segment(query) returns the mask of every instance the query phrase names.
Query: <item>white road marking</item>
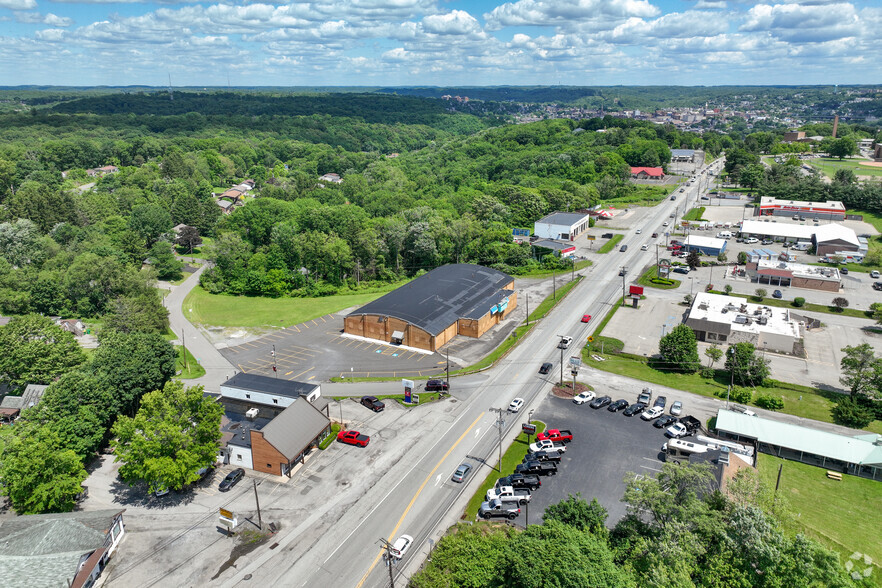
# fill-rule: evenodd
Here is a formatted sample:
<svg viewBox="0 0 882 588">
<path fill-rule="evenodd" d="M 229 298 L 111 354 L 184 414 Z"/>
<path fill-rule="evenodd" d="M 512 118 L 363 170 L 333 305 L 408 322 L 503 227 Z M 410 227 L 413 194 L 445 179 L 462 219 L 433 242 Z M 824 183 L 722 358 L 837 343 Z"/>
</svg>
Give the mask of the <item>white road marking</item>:
<svg viewBox="0 0 882 588">
<path fill-rule="evenodd" d="M 442 475 L 440 474 L 436 477 L 436 481 L 435 486 L 436 486 L 441 483 L 442 477 Z"/>
<path fill-rule="evenodd" d="M 477 438 L 480 436 L 481 429 L 480 427 L 476 428 L 474 435 L 476 439 Z"/>
</svg>

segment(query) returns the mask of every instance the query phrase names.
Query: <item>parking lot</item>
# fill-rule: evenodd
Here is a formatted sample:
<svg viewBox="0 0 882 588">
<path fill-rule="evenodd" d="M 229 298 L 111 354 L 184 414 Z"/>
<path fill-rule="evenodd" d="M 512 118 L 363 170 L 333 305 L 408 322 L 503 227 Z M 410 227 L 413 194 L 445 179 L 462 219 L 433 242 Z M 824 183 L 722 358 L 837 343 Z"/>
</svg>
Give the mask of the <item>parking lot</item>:
<svg viewBox="0 0 882 588">
<path fill-rule="evenodd" d="M 533 495 L 529 509 L 531 523 L 541 522 L 541 514 L 547 506 L 565 500 L 569 494 L 581 493 L 583 499 L 590 502 L 593 497 L 610 513 L 606 524 L 611 527 L 626 514 L 626 505 L 621 500 L 625 491 L 624 477 L 629 471 L 639 476 L 654 476 L 662 467 L 660 448 L 666 440 L 663 429 L 657 429 L 639 416 L 627 417 L 620 412 L 612 413 L 605 408 L 594 410 L 586 404 L 576 405 L 570 400 L 549 396 L 535 412 L 533 418 L 541 420 L 550 428 L 570 429 L 574 437 L 560 463 L 557 475 L 543 478 L 543 484 Z M 637 390 L 632 395 L 623 397 L 630 402 L 636 402 Z M 668 398 L 668 407 L 676 399 Z M 611 394 L 614 400 L 620 397 Z"/>
</svg>

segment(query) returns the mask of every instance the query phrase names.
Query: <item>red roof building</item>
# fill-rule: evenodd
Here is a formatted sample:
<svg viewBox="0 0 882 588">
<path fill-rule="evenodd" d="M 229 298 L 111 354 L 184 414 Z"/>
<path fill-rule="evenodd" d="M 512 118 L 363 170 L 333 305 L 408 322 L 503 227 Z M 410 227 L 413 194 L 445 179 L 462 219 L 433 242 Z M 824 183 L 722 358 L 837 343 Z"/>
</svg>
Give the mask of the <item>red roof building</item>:
<svg viewBox="0 0 882 588">
<path fill-rule="evenodd" d="M 661 167 L 631 167 L 631 176 L 638 179 L 662 179 L 665 175 Z"/>
</svg>

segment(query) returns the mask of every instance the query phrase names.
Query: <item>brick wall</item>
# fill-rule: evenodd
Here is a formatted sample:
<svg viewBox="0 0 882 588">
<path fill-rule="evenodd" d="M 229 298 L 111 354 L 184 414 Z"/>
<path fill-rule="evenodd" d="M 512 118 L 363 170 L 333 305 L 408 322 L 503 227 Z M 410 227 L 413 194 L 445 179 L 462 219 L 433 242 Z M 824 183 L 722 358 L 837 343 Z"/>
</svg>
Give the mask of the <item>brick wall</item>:
<svg viewBox="0 0 882 588">
<path fill-rule="evenodd" d="M 251 430 L 252 455 L 253 469 L 259 471 L 276 475 L 282 475 L 281 465 L 289 463 L 287 458 L 267 441 L 264 437 L 262 432 Z"/>
</svg>

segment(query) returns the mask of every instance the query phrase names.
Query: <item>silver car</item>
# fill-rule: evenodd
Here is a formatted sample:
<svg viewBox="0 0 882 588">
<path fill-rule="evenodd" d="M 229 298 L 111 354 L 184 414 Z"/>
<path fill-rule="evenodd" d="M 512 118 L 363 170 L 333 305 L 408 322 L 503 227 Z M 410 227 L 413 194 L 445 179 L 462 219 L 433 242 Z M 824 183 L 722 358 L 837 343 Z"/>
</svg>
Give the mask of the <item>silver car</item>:
<svg viewBox="0 0 882 588">
<path fill-rule="evenodd" d="M 466 463 L 462 463 L 456 470 L 451 478 L 453 482 L 462 483 L 469 474 L 472 468 L 470 464 Z"/>
<path fill-rule="evenodd" d="M 676 416 L 677 416 L 681 415 L 682 411 L 682 404 L 680 401 L 676 401 L 671 405 L 670 410 L 670 414 Z"/>
</svg>

